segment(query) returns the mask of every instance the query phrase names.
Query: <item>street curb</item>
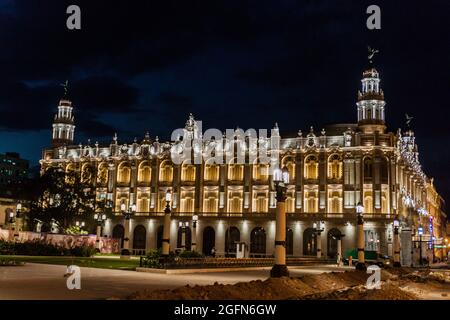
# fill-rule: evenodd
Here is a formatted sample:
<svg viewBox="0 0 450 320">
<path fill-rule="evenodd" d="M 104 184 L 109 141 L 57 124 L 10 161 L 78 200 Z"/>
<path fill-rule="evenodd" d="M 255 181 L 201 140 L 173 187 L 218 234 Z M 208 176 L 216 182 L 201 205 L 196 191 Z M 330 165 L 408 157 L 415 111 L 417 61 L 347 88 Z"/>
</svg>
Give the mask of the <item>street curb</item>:
<svg viewBox="0 0 450 320">
<path fill-rule="evenodd" d="M 243 271 L 266 270 L 270 270 L 272 267 L 256 267 L 234 268 L 214 268 L 192 269 L 161 269 L 149 268 L 137 267 L 135 271 L 140 272 L 154 273 L 163 274 L 178 274 L 201 273 L 205 273 L 224 272 Z"/>
</svg>

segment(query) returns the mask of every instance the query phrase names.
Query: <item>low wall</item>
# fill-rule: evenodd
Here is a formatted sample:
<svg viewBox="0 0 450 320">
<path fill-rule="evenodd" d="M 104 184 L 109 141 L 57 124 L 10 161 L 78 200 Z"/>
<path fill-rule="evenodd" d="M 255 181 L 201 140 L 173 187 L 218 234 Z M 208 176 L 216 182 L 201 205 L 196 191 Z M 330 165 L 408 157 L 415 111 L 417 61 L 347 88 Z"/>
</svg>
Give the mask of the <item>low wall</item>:
<svg viewBox="0 0 450 320">
<path fill-rule="evenodd" d="M 25 231 L 14 232 L 15 238 L 14 236 L 15 241 L 22 242 L 28 241 L 39 240 L 44 241 L 51 244 L 62 246 L 66 248 L 75 247 L 73 246 L 90 245 L 95 246 L 96 240 L 96 235 L 70 235 L 62 234 L 40 233 Z M 100 237 L 100 253 L 120 253 L 119 240 L 105 237 Z M 6 240 L 10 239 L 10 231 L 6 229 L 0 229 L 0 240 Z"/>
</svg>

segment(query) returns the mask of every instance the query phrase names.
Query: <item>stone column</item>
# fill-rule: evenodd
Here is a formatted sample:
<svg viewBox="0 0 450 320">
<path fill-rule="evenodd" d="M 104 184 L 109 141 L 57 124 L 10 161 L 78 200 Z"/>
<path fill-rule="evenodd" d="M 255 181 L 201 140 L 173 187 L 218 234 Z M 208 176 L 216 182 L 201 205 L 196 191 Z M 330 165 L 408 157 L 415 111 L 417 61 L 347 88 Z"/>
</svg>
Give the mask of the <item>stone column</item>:
<svg viewBox="0 0 450 320">
<path fill-rule="evenodd" d="M 162 250 L 162 254 L 165 258 L 169 256 L 170 248 L 170 234 L 171 214 L 171 210 L 168 202 L 165 209 L 164 221 L 163 228 Z"/>
<path fill-rule="evenodd" d="M 356 269 L 359 270 L 365 271 L 366 269 L 364 252 L 365 244 L 364 228 L 363 225 L 364 224 L 362 214 L 358 214 L 357 229 L 357 242 L 358 258 L 358 262 L 356 265 Z"/>
<path fill-rule="evenodd" d="M 319 260 L 322 256 L 322 246 L 321 235 L 321 231 L 317 231 L 317 236 L 316 240 L 317 244 L 317 258 L 319 258 Z"/>
<path fill-rule="evenodd" d="M 277 200 L 276 223 L 275 248 L 275 264 L 271 271 L 271 277 L 275 277 L 290 276 L 286 265 L 286 211 L 285 202 L 286 196 L 280 192 L 277 192 Z"/>
<path fill-rule="evenodd" d="M 121 258 L 124 259 L 129 259 L 130 257 L 129 245 L 130 229 L 130 217 L 127 217 L 127 215 L 124 219 L 124 241 L 123 248 L 121 252 Z"/>
<path fill-rule="evenodd" d="M 337 265 L 340 266 L 342 265 L 342 241 L 340 236 L 337 240 Z"/>
<path fill-rule="evenodd" d="M 101 230 L 101 226 L 102 225 L 98 224 L 96 230 L 96 242 L 95 247 L 100 253 L 100 244 Z"/>
<path fill-rule="evenodd" d="M 398 226 L 395 226 L 394 229 L 394 244 L 393 242 L 394 248 L 394 261 L 393 266 L 396 267 L 401 267 L 400 258 L 400 239 Z"/>
<path fill-rule="evenodd" d="M 194 220 L 193 222 L 192 235 L 191 251 L 196 251 L 197 233 L 197 221 Z"/>
</svg>

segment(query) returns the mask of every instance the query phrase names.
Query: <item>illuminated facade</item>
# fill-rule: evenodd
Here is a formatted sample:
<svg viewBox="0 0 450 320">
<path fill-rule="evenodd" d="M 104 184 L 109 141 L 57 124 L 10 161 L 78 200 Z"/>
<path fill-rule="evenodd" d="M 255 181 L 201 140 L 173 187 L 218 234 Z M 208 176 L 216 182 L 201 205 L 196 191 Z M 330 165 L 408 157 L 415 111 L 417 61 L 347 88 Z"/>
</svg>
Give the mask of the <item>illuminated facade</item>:
<svg viewBox="0 0 450 320">
<path fill-rule="evenodd" d="M 431 182 L 421 170 L 413 131 L 386 132 L 384 94 L 381 89 L 379 74 L 373 67 L 363 72 L 362 89 L 357 93 L 357 124 L 338 124 L 326 127 L 317 133 L 312 126 L 305 136 L 301 131 L 294 135 L 281 135 L 279 154 L 280 164 L 288 168 L 290 175 L 286 204 L 287 214 L 287 255 L 316 255 L 317 236 L 312 223 L 323 220 L 322 252 L 327 256 L 335 257 L 337 248 L 336 236 L 345 235 L 342 242 L 344 252 L 355 247 L 356 214 L 355 207 L 359 201 L 365 206 L 366 249 L 392 255 L 393 231 L 392 222 L 396 213 L 400 216 L 402 228 L 423 229 L 425 233 L 432 232 L 437 239 L 442 237 L 438 223 L 444 224 L 439 197 Z M 161 246 L 165 193 L 170 188 L 173 193 L 172 207 L 171 248 L 181 247 L 179 222 L 192 221 L 193 215 L 198 215 L 197 234 L 197 250 L 208 254 L 214 246 L 218 255 L 235 251 L 234 241 L 246 242 L 252 255 L 272 255 L 274 249 L 276 200 L 268 165 L 258 161 L 242 164 L 231 161 L 216 165 L 213 161 L 204 161 L 200 164 L 173 164 L 169 152 L 182 142 L 161 142 L 147 133 L 141 142 L 119 143 L 116 134 L 109 145 L 101 146 L 97 143 L 86 145 L 73 145 L 74 123 L 70 100 L 61 100 L 55 120 L 53 135 L 53 147 L 43 151 L 42 170 L 50 166 L 60 166 L 68 171 L 73 170 L 95 185 L 98 197 L 110 200 L 118 217 L 107 222 L 104 234 L 123 239 L 123 218 L 120 213 L 120 205 L 124 203 L 128 206 L 135 204 L 137 209 L 131 220 L 130 246 L 136 253 Z M 196 122 L 191 115 L 186 124 L 186 132 L 192 132 Z M 186 230 L 186 246 L 190 246 L 192 227 L 192 222 Z M 224 146 L 233 147 L 234 141 L 223 138 Z M 277 125 L 272 131 L 272 136 L 280 134 Z M 243 152 L 247 155 L 253 149 L 248 145 Z M 437 226 L 429 228 L 430 221 Z"/>
</svg>

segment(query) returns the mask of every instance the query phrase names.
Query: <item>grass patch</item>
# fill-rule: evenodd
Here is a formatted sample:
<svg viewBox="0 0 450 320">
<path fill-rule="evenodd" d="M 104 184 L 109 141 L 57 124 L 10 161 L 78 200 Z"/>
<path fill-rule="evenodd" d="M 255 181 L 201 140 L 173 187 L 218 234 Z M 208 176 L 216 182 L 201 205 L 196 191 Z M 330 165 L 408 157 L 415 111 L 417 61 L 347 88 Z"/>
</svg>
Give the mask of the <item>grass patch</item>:
<svg viewBox="0 0 450 320">
<path fill-rule="evenodd" d="M 21 266 L 25 264 L 25 262 L 23 261 L 19 261 L 14 258 L 6 258 L 0 257 L 0 266 Z"/>
<path fill-rule="evenodd" d="M 7 260 L 13 260 L 19 263 L 29 262 L 30 263 L 55 264 L 56 265 L 76 265 L 80 267 L 87 267 L 109 269 L 131 270 L 135 270 L 139 265 L 139 260 L 130 259 L 128 260 L 124 260 L 116 258 L 102 258 L 80 257 L 71 257 L 63 256 L 65 257 L 53 256 L 1 256 L 0 261 L 4 259 Z"/>
</svg>

